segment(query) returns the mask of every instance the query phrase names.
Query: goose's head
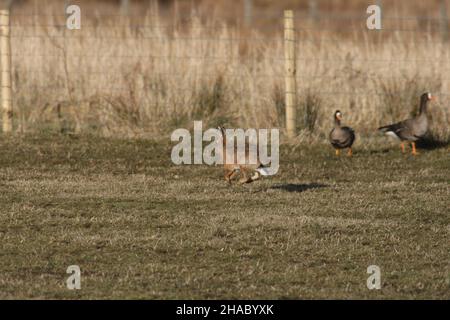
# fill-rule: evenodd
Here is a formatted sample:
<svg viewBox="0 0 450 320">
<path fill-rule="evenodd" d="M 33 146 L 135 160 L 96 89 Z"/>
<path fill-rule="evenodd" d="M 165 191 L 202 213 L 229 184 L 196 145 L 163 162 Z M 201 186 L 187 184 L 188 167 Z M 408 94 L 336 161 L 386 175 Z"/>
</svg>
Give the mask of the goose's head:
<svg viewBox="0 0 450 320">
<path fill-rule="evenodd" d="M 334 115 L 335 119 L 336 120 L 341 121 L 342 119 L 342 112 L 341 114 L 340 110 L 336 110 Z"/>
<path fill-rule="evenodd" d="M 430 93 L 428 92 L 421 94 L 421 100 L 424 101 L 428 102 L 429 101 L 435 101 L 436 99 L 437 98 Z"/>
</svg>

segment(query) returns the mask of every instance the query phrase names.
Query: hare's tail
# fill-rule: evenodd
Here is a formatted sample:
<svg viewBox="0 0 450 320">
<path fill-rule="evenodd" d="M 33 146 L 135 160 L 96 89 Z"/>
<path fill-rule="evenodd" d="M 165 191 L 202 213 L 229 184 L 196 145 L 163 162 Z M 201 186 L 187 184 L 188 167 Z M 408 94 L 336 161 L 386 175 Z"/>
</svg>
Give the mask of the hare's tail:
<svg viewBox="0 0 450 320">
<path fill-rule="evenodd" d="M 261 175 L 265 176 L 269 176 L 270 174 L 269 170 L 268 169 L 268 168 L 261 166 L 255 170 L 261 174 Z"/>
</svg>

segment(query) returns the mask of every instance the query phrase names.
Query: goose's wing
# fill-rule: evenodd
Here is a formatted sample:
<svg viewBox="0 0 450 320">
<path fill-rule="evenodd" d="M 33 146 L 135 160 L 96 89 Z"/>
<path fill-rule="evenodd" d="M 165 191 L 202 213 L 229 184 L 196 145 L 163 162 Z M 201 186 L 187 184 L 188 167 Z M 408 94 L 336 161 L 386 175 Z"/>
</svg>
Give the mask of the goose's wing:
<svg viewBox="0 0 450 320">
<path fill-rule="evenodd" d="M 353 129 L 349 127 L 342 127 L 341 129 L 344 131 L 345 135 L 345 140 L 341 142 L 346 147 L 350 147 L 353 143 L 355 139 L 355 133 Z"/>
<path fill-rule="evenodd" d="M 348 134 L 348 135 L 353 136 L 355 135 L 355 133 L 353 129 L 349 127 L 345 126 L 345 127 L 340 128 Z"/>
<path fill-rule="evenodd" d="M 418 117 L 405 121 L 405 125 L 408 129 L 412 136 L 413 136 L 417 139 L 421 138 L 422 137 L 427 133 L 428 129 L 428 122 L 426 117 L 424 117 L 418 116 Z"/>
<path fill-rule="evenodd" d="M 329 139 L 331 144 L 336 147 L 344 148 L 348 147 L 352 145 L 355 138 L 354 130 L 348 127 L 344 127 L 340 128 L 334 128 L 330 133 Z"/>
<path fill-rule="evenodd" d="M 412 126 L 413 119 L 409 119 L 400 122 L 378 128 L 378 130 L 388 135 L 392 135 L 403 140 L 412 140 L 416 139 L 416 138 L 412 132 L 411 128 Z"/>
</svg>

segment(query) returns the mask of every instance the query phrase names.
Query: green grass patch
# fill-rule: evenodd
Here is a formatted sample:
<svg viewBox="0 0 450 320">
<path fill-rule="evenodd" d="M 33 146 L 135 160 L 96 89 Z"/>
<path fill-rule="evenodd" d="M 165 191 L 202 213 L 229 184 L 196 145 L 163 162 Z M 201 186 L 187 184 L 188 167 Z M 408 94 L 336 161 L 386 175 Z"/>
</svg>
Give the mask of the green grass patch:
<svg viewBox="0 0 450 320">
<path fill-rule="evenodd" d="M 353 158 L 337 158 L 329 145 L 281 146 L 280 169 L 278 174 L 249 185 L 229 187 L 223 179 L 221 167 L 195 166 L 174 166 L 170 160 L 170 143 L 166 141 L 104 139 L 89 136 L 38 135 L 2 137 L 0 161 L 0 298 L 131 298 L 166 299 L 238 298 L 242 299 L 321 298 L 426 298 L 449 299 L 450 259 L 450 160 L 448 148 L 425 150 L 417 157 L 402 155 L 398 149 L 373 146 L 356 149 Z M 81 290 L 71 291 L 66 288 L 66 268 L 73 263 L 81 267 Z M 373 263 L 381 268 L 382 290 L 367 290 L 367 267 Z"/>
</svg>

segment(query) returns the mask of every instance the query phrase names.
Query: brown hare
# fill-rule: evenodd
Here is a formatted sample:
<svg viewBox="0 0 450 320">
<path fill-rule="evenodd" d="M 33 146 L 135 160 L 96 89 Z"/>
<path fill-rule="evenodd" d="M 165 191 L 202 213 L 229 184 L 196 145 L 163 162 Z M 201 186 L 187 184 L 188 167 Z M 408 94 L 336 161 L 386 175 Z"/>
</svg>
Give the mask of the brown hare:
<svg viewBox="0 0 450 320">
<path fill-rule="evenodd" d="M 239 183 L 241 184 L 250 183 L 260 179 L 262 175 L 269 175 L 266 169 L 261 163 L 258 156 L 256 163 L 252 164 L 249 163 L 249 144 L 246 143 L 245 150 L 245 164 L 239 164 L 237 160 L 237 147 L 235 144 L 233 154 L 235 161 L 227 163 L 225 155 L 226 155 L 226 146 L 227 140 L 226 131 L 224 127 L 220 126 L 217 128 L 220 130 L 222 137 L 222 155 L 224 166 L 224 177 L 227 182 L 231 185 L 233 179 L 238 175 L 240 175 Z"/>
</svg>

